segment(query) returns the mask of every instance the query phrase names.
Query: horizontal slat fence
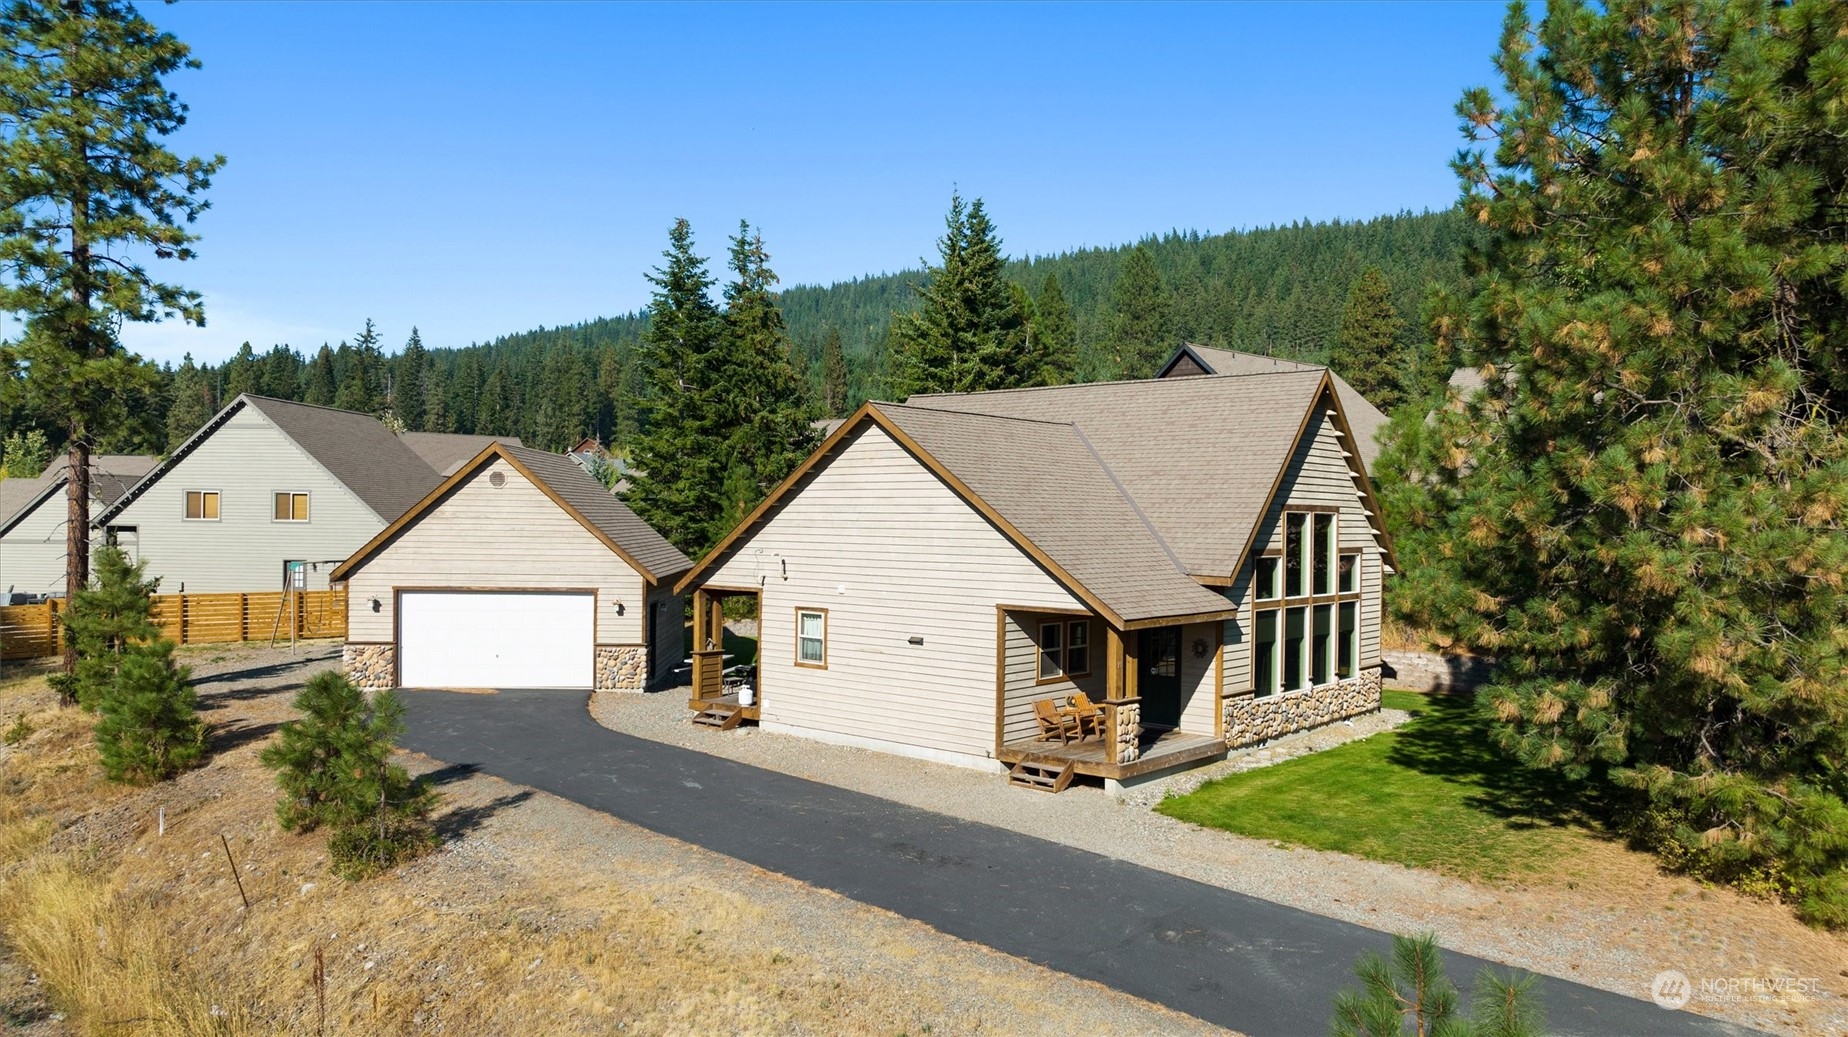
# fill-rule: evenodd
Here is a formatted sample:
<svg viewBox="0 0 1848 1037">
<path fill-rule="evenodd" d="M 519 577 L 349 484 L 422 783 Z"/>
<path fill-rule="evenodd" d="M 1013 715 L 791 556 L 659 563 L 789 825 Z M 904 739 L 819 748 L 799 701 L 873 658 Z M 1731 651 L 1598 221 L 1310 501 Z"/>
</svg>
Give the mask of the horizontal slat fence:
<svg viewBox="0 0 1848 1037">
<path fill-rule="evenodd" d="M 164 636 L 180 644 L 222 643 L 290 638 L 344 638 L 346 626 L 346 594 L 345 590 L 301 591 L 290 597 L 281 592 L 156 595 L 152 615 Z M 0 659 L 13 660 L 55 655 L 60 649 L 59 601 L 36 605 L 0 606 Z"/>
</svg>

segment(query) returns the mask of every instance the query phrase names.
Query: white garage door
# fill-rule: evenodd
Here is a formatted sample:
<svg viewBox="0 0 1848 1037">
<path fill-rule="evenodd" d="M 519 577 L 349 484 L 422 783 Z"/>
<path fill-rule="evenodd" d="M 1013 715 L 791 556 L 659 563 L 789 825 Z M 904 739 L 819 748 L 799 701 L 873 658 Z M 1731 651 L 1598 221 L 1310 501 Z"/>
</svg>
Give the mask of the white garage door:
<svg viewBox="0 0 1848 1037">
<path fill-rule="evenodd" d="M 399 595 L 399 660 L 402 685 L 411 688 L 549 688 L 589 690 L 593 683 L 594 595 L 538 592 L 405 592 Z"/>
</svg>

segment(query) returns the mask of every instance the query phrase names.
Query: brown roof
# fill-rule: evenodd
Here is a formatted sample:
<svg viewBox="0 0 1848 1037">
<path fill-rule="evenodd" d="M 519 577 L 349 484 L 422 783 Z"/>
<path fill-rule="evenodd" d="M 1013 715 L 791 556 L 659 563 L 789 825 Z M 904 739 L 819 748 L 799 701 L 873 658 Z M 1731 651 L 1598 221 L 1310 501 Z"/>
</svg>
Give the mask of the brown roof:
<svg viewBox="0 0 1848 1037">
<path fill-rule="evenodd" d="M 464 463 L 477 455 L 491 443 L 500 443 L 513 446 L 523 446 L 520 437 L 424 432 L 405 432 L 398 437 L 417 454 L 421 459 L 441 476 L 451 475 Z"/>
<path fill-rule="evenodd" d="M 1066 574 L 1126 622 L 1174 616 L 1219 613 L 1229 609 L 1228 600 L 1202 586 L 1183 572 L 1170 548 L 1091 445 L 1084 430 L 1070 423 L 881 403 L 874 407 Z"/>
<path fill-rule="evenodd" d="M 0 479 L 0 534 L 4 533 L 45 500 L 62 490 L 67 481 L 68 455 L 59 455 L 37 479 Z M 106 509 L 124 496 L 130 488 L 158 464 L 160 458 L 150 455 L 91 455 L 91 497 Z"/>
<path fill-rule="evenodd" d="M 244 406 L 257 410 L 385 522 L 392 522 L 440 481 L 440 476 L 381 422 L 372 415 L 242 393 L 97 516 L 94 524 L 103 525 L 174 467 Z"/>
<path fill-rule="evenodd" d="M 1344 413 L 1359 442 L 1361 459 L 1370 472 L 1380 451 L 1378 438 L 1388 421 L 1388 416 L 1368 401 L 1338 374 L 1324 366 L 1284 358 L 1184 343 L 1163 367 L 1157 377 L 1171 377 L 1183 360 L 1189 356 L 1209 375 L 1226 375 L 1268 373 L 1280 371 L 1313 371 L 1329 370 Z"/>
<path fill-rule="evenodd" d="M 1228 580 L 1236 573 L 1323 382 L 1324 370 L 1311 367 L 1258 374 L 1104 383 L 969 394 L 917 396 L 907 401 L 910 406 L 1071 423 L 1078 429 L 1190 576 Z"/>
</svg>

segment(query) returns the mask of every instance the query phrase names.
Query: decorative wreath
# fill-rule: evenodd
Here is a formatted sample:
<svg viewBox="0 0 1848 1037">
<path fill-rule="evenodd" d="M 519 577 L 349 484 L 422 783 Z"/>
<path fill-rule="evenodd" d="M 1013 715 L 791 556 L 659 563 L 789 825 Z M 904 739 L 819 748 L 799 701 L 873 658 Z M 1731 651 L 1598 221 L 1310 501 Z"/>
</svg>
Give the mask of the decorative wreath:
<svg viewBox="0 0 1848 1037">
<path fill-rule="evenodd" d="M 1192 643 L 1191 647 L 1194 657 L 1199 658 L 1203 658 L 1208 655 L 1211 647 L 1207 641 L 1203 638 L 1196 638 Z"/>
</svg>

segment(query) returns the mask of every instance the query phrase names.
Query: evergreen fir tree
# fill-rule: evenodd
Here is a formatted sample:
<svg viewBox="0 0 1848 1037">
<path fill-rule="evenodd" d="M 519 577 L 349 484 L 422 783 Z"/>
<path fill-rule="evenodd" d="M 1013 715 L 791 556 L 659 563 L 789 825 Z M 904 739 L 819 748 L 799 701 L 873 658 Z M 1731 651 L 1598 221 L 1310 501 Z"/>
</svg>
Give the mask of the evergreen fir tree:
<svg viewBox="0 0 1848 1037">
<path fill-rule="evenodd" d="M 440 433 L 454 432 L 448 412 L 450 393 L 448 377 L 443 366 L 437 362 L 428 365 L 424 387 L 425 402 L 420 431 Z"/>
<path fill-rule="evenodd" d="M 938 241 L 939 263 L 927 269 L 927 282 L 913 287 L 924 303 L 916 313 L 895 313 L 890 330 L 892 393 L 901 398 L 920 393 L 981 391 L 1014 387 L 1034 381 L 1025 348 L 1026 318 L 1017 308 L 1004 278 L 1000 242 L 981 199 L 965 204 L 960 194 L 953 194 L 944 237 Z"/>
<path fill-rule="evenodd" d="M 420 430 L 424 428 L 429 357 L 422 343 L 418 329 L 414 326 L 408 339 L 394 366 L 392 410 L 398 419 L 410 430 Z"/>
<path fill-rule="evenodd" d="M 302 356 L 286 345 L 277 344 L 263 357 L 259 391 L 263 394 L 278 399 L 297 400 L 301 398 L 301 378 L 303 371 Z"/>
<path fill-rule="evenodd" d="M 334 398 L 333 406 L 339 409 L 371 414 L 379 412 L 385 406 L 380 376 L 383 359 L 378 348 L 379 337 L 372 320 L 368 318 L 361 333 L 349 351 L 347 363 Z"/>
<path fill-rule="evenodd" d="M 448 407 L 450 431 L 466 434 L 472 434 L 481 431 L 476 425 L 483 379 L 481 363 L 473 349 L 464 352 L 458 357 L 449 386 L 450 399 Z"/>
<path fill-rule="evenodd" d="M 261 381 L 262 369 L 249 342 L 245 341 L 223 369 L 224 387 L 224 400 L 233 400 L 239 395 L 246 393 L 260 394 L 262 389 Z"/>
<path fill-rule="evenodd" d="M 1467 131 L 1495 152 L 1465 151 L 1456 161 L 1468 217 L 1489 230 L 1476 287 L 1456 334 L 1465 362 L 1488 376 L 1481 392 L 1397 423 L 1381 470 L 1401 565 L 1393 599 L 1399 614 L 1502 659 L 1495 683 L 1483 693 L 1506 748 L 1527 764 L 1593 780 L 1602 772 L 1635 797 L 1622 810 L 1634 832 L 1697 873 L 1782 888 L 1815 924 L 1848 926 L 1848 681 L 1843 680 L 1842 632 L 1848 629 L 1848 445 L 1841 426 L 1848 396 L 1848 107 L 1837 103 L 1848 56 L 1848 4 L 1746 0 L 1696 4 L 1637 1 L 1608 8 L 1555 4 L 1536 27 L 1522 4 L 1511 6 L 1498 61 L 1506 93 L 1472 90 L 1458 106 Z"/>
<path fill-rule="evenodd" d="M 721 316 L 708 295 L 713 284 L 704 259 L 694 254 L 691 228 L 682 218 L 672 228 L 664 264 L 647 278 L 655 286 L 639 358 L 648 378 L 644 427 L 634 441 L 633 467 L 626 499 L 636 513 L 684 552 L 697 557 L 724 532 L 723 494 L 727 476 L 728 402 L 714 398 L 723 329 Z"/>
<path fill-rule="evenodd" d="M 739 233 L 732 239 L 728 265 L 736 277 L 724 289 L 726 308 L 722 323 L 720 362 L 715 367 L 714 399 L 729 410 L 725 458 L 730 469 L 723 511 L 715 528 L 715 538 L 727 532 L 808 456 L 816 441 L 801 382 L 796 373 L 774 289 L 779 279 L 770 268 L 762 237 L 741 221 Z"/>
<path fill-rule="evenodd" d="M 171 453 L 207 423 L 217 408 L 208 380 L 195 364 L 189 352 L 173 375 L 166 424 L 166 451 Z"/>
<path fill-rule="evenodd" d="M 512 434 L 513 417 L 510 407 L 510 380 L 507 367 L 504 361 L 490 374 L 482 385 L 477 402 L 476 417 L 472 431 L 477 434 L 500 436 Z"/>
<path fill-rule="evenodd" d="M 302 402 L 322 406 L 333 406 L 337 392 L 337 383 L 335 373 L 335 358 L 333 350 L 324 343 L 308 366 L 302 398 Z"/>
<path fill-rule="evenodd" d="M 1033 333 L 1036 340 L 1037 372 L 1030 385 L 1057 385 L 1070 383 L 1077 378 L 1078 358 L 1076 328 L 1071 310 L 1056 274 L 1049 272 L 1043 281 L 1034 305 Z"/>
<path fill-rule="evenodd" d="M 846 411 L 848 387 L 848 371 L 838 327 L 830 325 L 823 346 L 820 359 L 821 375 L 820 403 L 826 417 L 843 417 Z"/>
<path fill-rule="evenodd" d="M 159 636 L 160 630 L 152 621 L 153 596 L 160 580 L 145 577 L 146 559 L 133 563 L 119 547 L 104 546 L 96 551 L 93 582 L 78 593 L 61 615 L 66 642 L 75 651 L 77 662 L 72 672 L 54 675 L 52 682 L 64 704 L 77 704 L 93 712 L 110 687 L 116 682 L 126 656 Z"/>
<path fill-rule="evenodd" d="M 1378 267 L 1368 267 L 1349 291 L 1329 364 L 1365 398 L 1383 411 L 1393 411 L 1404 398 L 1402 378 L 1410 367 L 1410 357 L 1403 354 L 1398 345 L 1403 325 L 1391 300 L 1391 287 Z"/>
<path fill-rule="evenodd" d="M 165 780 L 202 762 L 206 749 L 206 726 L 197 714 L 195 690 L 188 683 L 190 671 L 173 663 L 174 643 L 161 638 L 150 643 L 136 645 L 120 657 L 119 670 L 97 701 L 98 722 L 93 734 L 106 775 L 112 780 L 143 786 Z"/>
<path fill-rule="evenodd" d="M 1170 298 L 1149 248 L 1139 245 L 1124 254 L 1111 294 L 1112 307 L 1111 348 L 1107 358 L 1111 369 L 1107 377 L 1134 379 L 1153 377 L 1158 366 L 1172 350 Z"/>
</svg>

